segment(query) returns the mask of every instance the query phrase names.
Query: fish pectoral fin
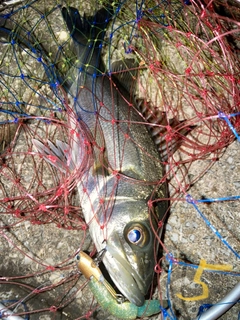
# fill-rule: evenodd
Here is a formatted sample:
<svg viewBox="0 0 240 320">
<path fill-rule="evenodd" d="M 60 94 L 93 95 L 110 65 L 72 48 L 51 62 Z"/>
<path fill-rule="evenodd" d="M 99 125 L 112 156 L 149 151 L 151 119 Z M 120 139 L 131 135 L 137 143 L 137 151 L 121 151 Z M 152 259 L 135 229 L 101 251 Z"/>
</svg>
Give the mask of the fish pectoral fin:
<svg viewBox="0 0 240 320">
<path fill-rule="evenodd" d="M 101 175 L 104 176 L 108 176 L 110 173 L 108 169 L 108 162 L 105 156 L 98 151 L 96 152 L 95 153 L 95 158 L 93 166 L 92 171 L 93 176 Z"/>
<path fill-rule="evenodd" d="M 100 163 L 99 162 L 95 162 L 93 166 L 92 172 L 93 176 L 97 176 L 101 175 L 104 176 L 108 176 L 109 174 L 108 170 Z"/>
<path fill-rule="evenodd" d="M 62 172 L 65 173 L 70 170 L 70 171 L 74 171 L 75 166 L 71 158 L 70 149 L 69 145 L 59 140 L 56 140 L 56 147 L 51 141 L 47 140 L 47 144 L 44 144 L 38 140 L 32 138 L 32 142 L 35 148 L 43 157 L 46 161 L 58 169 Z"/>
</svg>

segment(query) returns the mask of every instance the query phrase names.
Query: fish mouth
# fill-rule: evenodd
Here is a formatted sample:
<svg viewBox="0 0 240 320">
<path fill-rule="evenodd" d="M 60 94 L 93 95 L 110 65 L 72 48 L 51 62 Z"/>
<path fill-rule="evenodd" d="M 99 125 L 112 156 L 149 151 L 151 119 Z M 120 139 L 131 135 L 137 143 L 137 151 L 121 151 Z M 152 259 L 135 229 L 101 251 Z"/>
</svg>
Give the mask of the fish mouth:
<svg viewBox="0 0 240 320">
<path fill-rule="evenodd" d="M 142 306 L 145 301 L 145 297 L 152 281 L 153 275 L 154 261 L 153 257 L 149 251 L 145 252 L 134 252 L 129 244 L 121 240 L 117 233 L 113 233 L 108 239 L 106 247 L 106 252 L 103 259 L 104 264 L 112 280 L 118 289 L 129 301 L 137 306 Z"/>
</svg>

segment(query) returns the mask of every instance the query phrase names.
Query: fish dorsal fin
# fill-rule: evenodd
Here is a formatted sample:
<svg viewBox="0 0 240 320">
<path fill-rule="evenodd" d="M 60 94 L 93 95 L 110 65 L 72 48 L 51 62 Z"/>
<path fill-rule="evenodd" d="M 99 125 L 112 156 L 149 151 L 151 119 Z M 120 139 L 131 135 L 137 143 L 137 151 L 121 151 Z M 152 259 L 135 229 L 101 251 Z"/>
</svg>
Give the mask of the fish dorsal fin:
<svg viewBox="0 0 240 320">
<path fill-rule="evenodd" d="M 133 58 L 129 58 L 129 59 L 118 60 L 113 62 L 111 65 L 110 72 L 117 81 L 129 92 L 131 87 L 131 91 L 135 92 L 136 81 L 138 74 L 138 69 L 139 64 L 137 60 Z"/>
<path fill-rule="evenodd" d="M 176 118 L 169 119 L 166 112 L 159 110 L 160 109 L 149 104 L 143 99 L 140 99 L 135 101 L 138 109 L 142 114 L 146 122 L 150 124 L 147 127 L 158 150 L 160 155 L 161 160 L 164 162 L 168 162 L 169 157 L 173 155 L 178 148 L 182 145 L 184 137 L 188 135 L 196 126 L 187 125 L 187 121 L 180 121 Z"/>
</svg>

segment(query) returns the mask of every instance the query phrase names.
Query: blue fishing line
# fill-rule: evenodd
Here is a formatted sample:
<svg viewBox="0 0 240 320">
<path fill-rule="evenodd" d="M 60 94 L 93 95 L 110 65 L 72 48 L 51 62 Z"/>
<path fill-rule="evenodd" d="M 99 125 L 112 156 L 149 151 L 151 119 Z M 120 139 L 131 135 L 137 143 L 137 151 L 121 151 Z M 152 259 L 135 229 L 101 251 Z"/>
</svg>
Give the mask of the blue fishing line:
<svg viewBox="0 0 240 320">
<path fill-rule="evenodd" d="M 20 104 L 17 98 L 11 89 L 10 91 L 7 86 L 1 81 L 0 80 L 0 84 L 4 86 L 8 91 L 8 93 L 10 93 L 15 100 L 15 102 L 9 102 L 9 101 L 7 102 L 1 101 L 1 105 L 7 105 L 11 104 L 9 105 L 14 105 L 16 106 L 18 110 L 20 110 L 21 113 L 24 113 L 22 109 L 20 108 Z"/>
<path fill-rule="evenodd" d="M 26 79 L 35 81 L 35 82 L 43 84 L 48 84 L 51 86 L 52 90 L 57 98 L 62 103 L 61 99 L 58 96 L 57 88 L 59 83 L 58 84 L 57 77 L 55 71 L 55 66 L 56 65 L 52 64 L 49 66 L 45 64 L 42 60 L 41 56 L 40 57 L 36 57 L 28 52 L 27 50 L 20 45 L 13 39 L 12 39 L 10 43 L 11 43 L 16 63 L 20 72 L 20 75 L 16 76 L 15 74 L 15 76 L 1 72 L 0 73 L 1 74 L 10 77 L 17 78 L 21 78 L 26 85 L 31 90 L 40 97 L 41 97 L 55 107 L 54 111 L 58 111 L 59 110 L 59 106 L 51 100 L 40 94 L 33 87 L 29 85 Z M 25 52 L 42 65 L 48 78 L 48 79 L 52 79 L 52 82 L 41 81 L 41 80 L 33 78 L 23 74 L 22 70 L 20 65 L 16 54 L 15 45 L 17 45 Z M 18 100 L 13 92 L 1 81 L 1 83 L 8 91 L 13 97 L 16 101 L 15 103 L 16 107 L 20 110 L 23 115 L 24 111 L 20 108 L 20 105 L 26 104 L 19 101 Z M 26 41 L 22 40 L 30 49 L 34 54 L 38 54 L 42 54 L 34 48 L 29 44 L 26 44 Z M 15 35 L 12 31 L 10 35 L 18 37 L 18 35 Z M 51 110 L 50 109 L 46 107 L 42 107 L 44 109 L 49 110 Z M 6 30 L 5 28 L 1 28 L 2 30 Z M 41 106 L 35 106 L 37 107 L 41 107 Z M 0 103 L 4 104 L 4 102 Z"/>
<path fill-rule="evenodd" d="M 109 52 L 108 56 L 110 57 L 111 53 L 110 54 L 110 49 L 112 41 L 112 39 L 114 35 L 118 30 L 123 28 L 125 26 L 133 24 L 133 26 L 128 37 L 129 39 L 127 43 L 127 45 L 125 41 L 123 45 L 125 50 L 124 50 L 127 55 L 133 51 L 129 48 L 132 42 L 132 40 L 135 35 L 133 35 L 134 28 L 136 24 L 136 20 L 135 19 L 128 21 L 125 22 L 120 25 L 121 26 L 115 27 L 115 21 L 117 17 L 117 14 L 115 14 L 113 20 L 112 26 L 111 28 L 111 32 L 109 38 L 109 47 L 108 52 Z M 109 64 L 108 68 L 110 71 L 111 66 L 110 59 L 109 60 Z M 118 13 L 120 10 L 117 11 L 117 12 Z M 114 30 L 113 28 L 114 25 Z"/>
<path fill-rule="evenodd" d="M 16 55 L 16 51 L 14 50 L 13 50 L 19 70 L 21 72 L 20 76 L 15 76 L 15 78 L 21 78 L 28 88 L 30 89 L 37 94 L 38 94 L 36 90 L 32 89 L 32 88 L 25 79 L 28 78 L 26 79 L 30 78 L 27 76 L 25 77 L 23 73 Z M 35 59 L 39 62 L 43 65 L 46 73 L 49 79 L 50 78 L 52 77 L 50 76 L 49 75 L 49 71 L 48 73 L 49 68 L 50 67 L 48 67 L 43 63 L 41 63 L 42 62 L 37 60 L 39 59 Z M 50 85 L 53 91 L 56 87 L 55 81 L 54 83 L 50 83 Z M 52 105 L 52 101 L 47 99 L 49 103 L 50 102 Z M 50 72 L 50 75 L 52 75 L 52 72 Z"/>
<path fill-rule="evenodd" d="M 31 90 L 54 106 L 56 109 L 53 111 L 58 111 L 59 107 L 52 101 L 48 99 L 40 94 L 26 82 L 26 78 L 33 81 L 41 83 L 42 85 L 46 84 L 50 85 L 50 86 L 56 97 L 62 105 L 62 99 L 59 97 L 57 88 L 62 81 L 60 75 L 58 75 L 58 71 L 55 66 L 55 62 L 57 58 L 57 55 L 54 61 L 49 61 L 49 59 L 42 49 L 42 47 L 37 43 L 36 39 L 31 36 L 31 31 L 35 30 L 33 25 L 32 29 L 27 31 L 23 28 L 19 26 L 21 28 L 21 32 L 25 32 L 30 41 L 23 39 L 20 34 L 12 32 L 7 29 L 3 27 L 0 29 L 7 33 L 12 38 L 11 42 L 13 49 L 13 53 L 15 57 L 15 60 L 21 73 L 20 76 L 13 76 L 16 78 L 21 77 L 24 82 Z M 20 67 L 16 54 L 15 48 L 13 47 L 17 44 L 19 48 L 32 58 L 39 62 L 44 69 L 45 74 L 46 74 L 49 81 L 41 81 L 40 79 L 36 79 L 23 74 Z M 54 8 L 46 15 L 41 14 L 40 20 L 45 20 L 47 15 L 51 14 L 53 11 L 58 10 L 61 6 L 56 6 L 58 7 Z M 10 18 L 16 12 L 14 12 L 9 15 L 4 15 L 0 16 L 1 17 L 6 20 Z M 23 47 L 19 41 L 25 44 L 25 46 L 31 50 L 31 52 L 27 51 L 25 47 Z M 43 61 L 42 57 L 47 61 L 51 62 L 48 65 Z M 36 27 L 39 23 L 39 19 L 35 24 Z M 33 47 L 30 43 L 35 43 Z M 30 6 L 29 6 L 24 6 L 20 9 Z M 50 31 L 51 29 L 48 26 L 48 30 Z M 19 40 L 17 43 L 15 39 Z M 35 1 L 31 2 L 35 4 Z M 8 73 L 6 76 L 10 76 Z M 46 22 L 47 26 L 49 24 Z M 53 38 L 56 42 L 54 36 Z M 49 33 L 53 34 L 52 32 Z"/>
<path fill-rule="evenodd" d="M 211 308 L 213 305 L 214 304 L 204 304 L 200 306 L 198 312 L 197 316 L 197 320 L 200 320 L 201 318 L 201 316 L 203 313 L 204 312 Z"/>
<path fill-rule="evenodd" d="M 208 272 L 212 272 L 228 276 L 233 276 L 240 277 L 240 273 L 233 272 L 229 271 L 217 270 L 212 269 L 204 268 L 204 271 Z M 182 261 L 178 261 L 177 263 L 179 266 L 188 267 L 194 269 L 198 269 L 199 267 L 199 265 L 189 264 L 191 263 L 186 263 Z"/>
<path fill-rule="evenodd" d="M 164 319 L 167 319 L 168 316 L 171 320 L 177 320 L 177 319 L 174 314 L 171 303 L 170 291 L 171 277 L 173 263 L 181 266 L 188 267 L 195 269 L 199 269 L 199 265 L 190 264 L 180 261 L 175 260 L 173 255 L 169 252 L 166 256 L 166 260 L 167 260 L 169 264 L 167 280 L 167 289 L 166 287 L 169 310 L 171 314 L 168 313 L 166 309 L 161 308 L 163 315 Z M 229 276 L 240 276 L 240 274 L 238 273 L 228 272 L 226 271 L 216 270 L 204 268 L 204 271 L 218 273 Z M 199 310 L 197 316 L 199 320 L 201 319 L 201 317 L 202 313 L 209 309 L 209 308 L 213 306 L 212 304 L 204 304 L 199 307 Z M 217 303 L 213 305 L 218 305 Z M 237 301 L 238 304 L 240 301 Z M 231 302 L 228 303 L 231 304 Z"/>
<path fill-rule="evenodd" d="M 197 200 L 196 201 L 196 202 L 201 203 L 217 202 L 222 201 L 228 201 L 239 200 L 240 198 L 240 196 L 228 196 L 228 197 L 212 198 L 208 198 Z"/>
<path fill-rule="evenodd" d="M 194 206 L 194 207 L 202 218 L 206 224 L 215 234 L 227 248 L 231 250 L 237 258 L 240 258 L 240 256 L 229 244 L 221 235 L 216 229 L 204 215 L 201 211 L 196 204 L 197 201 L 192 198 L 191 195 L 188 194 L 186 197 L 186 201 Z"/>
<path fill-rule="evenodd" d="M 218 115 L 219 119 L 224 120 L 228 125 L 231 130 L 237 139 L 239 142 L 240 140 L 240 138 L 238 134 L 235 129 L 231 123 L 229 119 L 230 116 L 227 115 L 223 112 L 219 112 Z M 239 114 L 240 113 L 236 114 L 239 115 Z"/>
<path fill-rule="evenodd" d="M 233 113 L 228 115 L 229 117 L 233 117 L 240 116 L 240 112 L 236 112 L 238 113 Z"/>
<path fill-rule="evenodd" d="M 8 114 L 14 118 L 16 118 L 16 116 L 23 117 L 28 117 L 28 114 L 16 112 L 15 111 L 11 111 L 3 109 L 0 109 L 0 113 L 3 113 Z M 7 122 L 14 122 L 11 120 L 9 121 L 8 119 Z"/>
<path fill-rule="evenodd" d="M 167 280 L 167 297 L 169 309 L 171 314 L 169 315 L 171 318 L 171 320 L 177 320 L 177 318 L 176 318 L 173 310 L 172 307 L 170 293 L 171 276 L 172 270 L 172 265 L 176 263 L 176 261 L 171 253 L 169 253 L 166 255 L 166 259 L 169 263 L 168 273 Z"/>
<path fill-rule="evenodd" d="M 209 309 L 214 306 L 220 305 L 224 305 L 221 303 L 217 303 L 215 304 L 204 304 L 200 306 L 198 311 L 197 318 L 198 316 L 197 320 L 201 320 L 201 317 L 203 313 Z M 234 302 L 236 301 L 229 302 L 231 301 L 224 303 L 225 304 L 231 304 L 231 306 L 233 302 Z M 235 303 L 240 303 L 240 300 L 239 300 Z"/>
<path fill-rule="evenodd" d="M 168 319 L 173 320 L 178 320 L 176 318 L 171 316 L 166 308 L 165 310 L 164 308 L 160 306 L 161 314 L 162 312 L 163 319 L 165 319 L 170 320 Z"/>
<path fill-rule="evenodd" d="M 128 54 L 132 52 L 131 45 L 133 40 L 135 36 L 135 33 L 136 27 L 138 23 L 142 18 L 143 14 L 142 7 L 144 3 L 142 0 L 139 6 L 138 1 L 135 2 L 136 14 L 136 18 L 131 20 L 124 23 L 118 28 L 114 30 L 116 31 L 120 28 L 124 27 L 124 26 L 132 24 L 132 27 L 130 32 L 128 35 L 128 39 L 129 39 L 126 44 L 124 41 L 124 45 L 125 53 Z M 140 8 L 137 7 L 140 6 Z"/>
<path fill-rule="evenodd" d="M 169 1 L 163 0 L 162 2 L 157 5 L 147 9 L 148 12 L 151 13 L 151 19 L 155 21 L 157 23 L 165 27 L 169 27 L 169 21 L 174 21 L 181 14 L 183 9 L 184 9 L 184 5 L 188 5 L 192 3 L 186 2 L 188 3 L 183 2 L 182 5 L 180 1 Z M 162 11 L 162 13 L 155 14 L 155 10 Z M 168 8 L 171 7 L 170 15 L 168 9 Z M 148 18 L 148 14 L 143 14 L 147 16 Z"/>
<path fill-rule="evenodd" d="M 145 4 L 145 0 L 141 1 L 140 0 L 140 4 L 138 4 L 138 1 L 136 1 L 136 17 L 135 21 L 137 24 L 139 20 L 140 21 L 142 18 L 144 14 L 143 11 L 143 5 Z M 139 5 L 139 9 L 138 8 Z"/>
</svg>

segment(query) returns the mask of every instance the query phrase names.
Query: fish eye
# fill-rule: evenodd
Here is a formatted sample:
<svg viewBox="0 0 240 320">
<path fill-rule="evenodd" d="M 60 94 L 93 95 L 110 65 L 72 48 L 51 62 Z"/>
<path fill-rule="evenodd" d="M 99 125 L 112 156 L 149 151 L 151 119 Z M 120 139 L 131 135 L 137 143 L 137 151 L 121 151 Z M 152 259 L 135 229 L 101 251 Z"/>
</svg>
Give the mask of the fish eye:
<svg viewBox="0 0 240 320">
<path fill-rule="evenodd" d="M 132 243 L 136 244 L 141 240 L 142 236 L 142 230 L 140 230 L 137 228 L 133 229 L 132 229 L 129 231 L 127 237 L 128 235 L 128 240 Z"/>
<path fill-rule="evenodd" d="M 125 228 L 124 233 L 125 238 L 129 244 L 132 244 L 137 246 L 142 247 L 148 244 L 149 242 L 150 237 L 148 228 L 143 225 L 139 223 L 130 223 L 132 224 L 128 224 Z"/>
</svg>

